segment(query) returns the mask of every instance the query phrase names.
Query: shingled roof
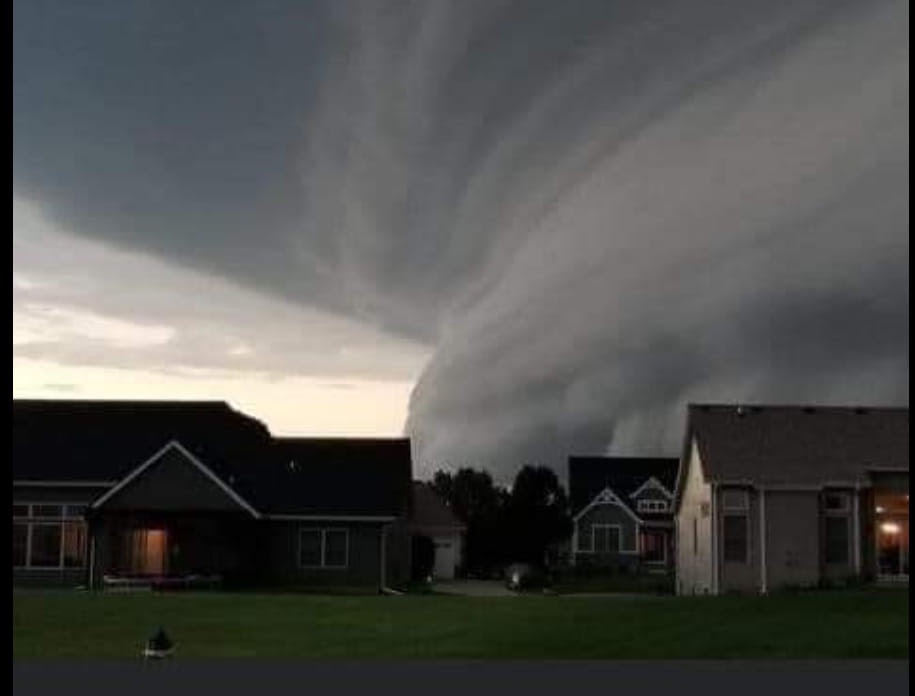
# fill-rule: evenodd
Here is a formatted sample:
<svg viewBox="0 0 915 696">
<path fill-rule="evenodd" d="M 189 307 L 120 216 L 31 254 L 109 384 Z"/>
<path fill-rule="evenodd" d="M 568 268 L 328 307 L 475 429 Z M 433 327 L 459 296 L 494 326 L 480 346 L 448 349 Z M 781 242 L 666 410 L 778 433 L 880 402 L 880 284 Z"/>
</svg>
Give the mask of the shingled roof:
<svg viewBox="0 0 915 696">
<path fill-rule="evenodd" d="M 252 496 L 254 505 L 275 514 L 397 516 L 408 515 L 412 474 L 410 443 L 409 439 L 355 438 L 276 438 L 272 444 L 270 458 L 270 476 L 260 476 Z"/>
<path fill-rule="evenodd" d="M 233 460 L 265 445 L 270 439 L 270 433 L 263 424 L 219 401 L 175 401 L 13 400 L 13 480 L 78 481 L 114 481 L 123 477 L 174 439 L 215 470 L 230 467 Z"/>
<path fill-rule="evenodd" d="M 774 485 L 819 485 L 831 481 L 856 481 L 872 470 L 908 470 L 909 440 L 909 408 L 789 406 L 750 406 L 693 404 L 688 408 L 687 447 L 695 439 L 706 478 L 713 481 L 742 481 Z"/>
<path fill-rule="evenodd" d="M 398 516 L 406 514 L 409 505 L 412 468 L 409 439 L 274 438 L 263 424 L 221 402 L 13 400 L 13 481 L 77 482 L 82 481 L 114 482 L 125 477 L 171 442 L 176 440 L 257 511 L 266 514 L 371 516 Z"/>
<path fill-rule="evenodd" d="M 415 528 L 442 529 L 451 529 L 456 530 L 464 528 L 464 524 L 455 516 L 451 508 L 442 500 L 429 483 L 421 481 L 413 481 L 413 506 L 411 522 Z"/>
<path fill-rule="evenodd" d="M 673 492 L 679 463 L 676 458 L 608 457 L 589 457 L 573 456 L 568 459 L 569 491 L 573 516 L 594 500 L 604 489 L 609 488 L 628 505 L 632 508 L 630 496 L 638 490 L 644 483 L 652 478 L 657 479 L 669 492 Z"/>
</svg>

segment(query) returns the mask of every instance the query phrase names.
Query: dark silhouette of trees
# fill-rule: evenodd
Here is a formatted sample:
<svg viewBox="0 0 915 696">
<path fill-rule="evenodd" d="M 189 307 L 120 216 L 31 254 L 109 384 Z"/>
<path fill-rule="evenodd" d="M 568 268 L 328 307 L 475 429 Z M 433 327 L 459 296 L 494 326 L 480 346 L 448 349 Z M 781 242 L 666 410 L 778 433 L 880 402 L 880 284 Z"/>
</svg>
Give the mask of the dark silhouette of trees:
<svg viewBox="0 0 915 696">
<path fill-rule="evenodd" d="M 572 524 L 568 510 L 568 499 L 565 491 L 554 471 L 547 467 L 524 466 L 517 474 L 512 488 L 505 515 L 507 540 L 514 560 L 539 565 L 549 565 L 549 553 L 560 542 L 571 534 Z"/>
<path fill-rule="evenodd" d="M 457 472 L 438 471 L 433 478 L 432 487 L 466 526 L 464 555 L 465 569 L 468 573 L 486 575 L 510 562 L 525 562 L 541 565 L 547 562 L 549 550 L 571 533 L 567 496 L 555 473 L 547 467 L 526 466 L 518 472 L 511 491 L 495 484 L 487 471 L 461 467 Z"/>
</svg>

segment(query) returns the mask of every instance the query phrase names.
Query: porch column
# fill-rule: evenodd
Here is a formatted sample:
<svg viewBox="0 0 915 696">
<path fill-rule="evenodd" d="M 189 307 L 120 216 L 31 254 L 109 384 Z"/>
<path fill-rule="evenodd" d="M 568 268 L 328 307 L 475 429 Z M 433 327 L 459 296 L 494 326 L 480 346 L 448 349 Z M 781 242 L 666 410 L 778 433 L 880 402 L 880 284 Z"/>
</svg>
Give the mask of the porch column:
<svg viewBox="0 0 915 696">
<path fill-rule="evenodd" d="M 387 525 L 383 524 L 382 523 L 380 533 L 380 589 L 383 591 L 386 586 L 386 551 L 387 529 Z"/>
<path fill-rule="evenodd" d="M 853 552 L 854 566 L 856 575 L 860 577 L 861 573 L 861 540 L 862 536 L 860 506 L 860 487 L 856 484 L 854 495 L 853 508 Z"/>
<path fill-rule="evenodd" d="M 759 509 L 760 563 L 760 592 L 766 595 L 768 590 L 767 579 L 767 550 L 766 517 L 766 506 L 765 489 L 761 487 L 759 490 Z"/>
</svg>

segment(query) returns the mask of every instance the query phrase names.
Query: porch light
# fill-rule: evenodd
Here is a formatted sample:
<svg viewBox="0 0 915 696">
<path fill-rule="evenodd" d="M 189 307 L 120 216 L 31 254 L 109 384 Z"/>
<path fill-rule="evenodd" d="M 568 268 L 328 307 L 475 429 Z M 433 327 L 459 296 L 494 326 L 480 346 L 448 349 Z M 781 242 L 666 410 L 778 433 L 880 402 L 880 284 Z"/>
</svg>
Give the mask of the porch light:
<svg viewBox="0 0 915 696">
<path fill-rule="evenodd" d="M 894 522 L 886 522 L 881 524 L 880 528 L 882 532 L 886 534 L 893 535 L 898 534 L 901 530 L 900 525 Z"/>
<path fill-rule="evenodd" d="M 876 512 L 879 513 L 881 513 L 885 512 L 885 508 L 881 506 L 877 506 L 876 508 Z"/>
</svg>

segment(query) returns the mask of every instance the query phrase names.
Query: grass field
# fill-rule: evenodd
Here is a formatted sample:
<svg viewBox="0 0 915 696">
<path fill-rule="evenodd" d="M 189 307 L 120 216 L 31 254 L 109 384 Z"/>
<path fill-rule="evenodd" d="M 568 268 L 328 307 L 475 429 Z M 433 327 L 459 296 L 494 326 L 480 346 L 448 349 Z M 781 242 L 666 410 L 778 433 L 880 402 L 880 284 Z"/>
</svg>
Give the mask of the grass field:
<svg viewBox="0 0 915 696">
<path fill-rule="evenodd" d="M 806 593 L 766 597 L 678 597 L 600 598 L 540 596 L 489 598 L 430 596 L 336 596 L 196 593 L 155 594 L 13 593 L 13 658 L 137 658 L 144 641 L 158 625 L 163 625 L 178 645 L 177 657 L 510 658 L 908 658 L 908 589 Z"/>
</svg>

